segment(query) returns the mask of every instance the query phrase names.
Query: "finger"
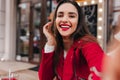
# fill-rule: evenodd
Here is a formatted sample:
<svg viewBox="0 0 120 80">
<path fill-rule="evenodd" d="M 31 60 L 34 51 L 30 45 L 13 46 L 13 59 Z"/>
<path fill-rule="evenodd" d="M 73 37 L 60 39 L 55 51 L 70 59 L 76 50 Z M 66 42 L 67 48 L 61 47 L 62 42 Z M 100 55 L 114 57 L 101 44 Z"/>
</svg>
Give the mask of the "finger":
<svg viewBox="0 0 120 80">
<path fill-rule="evenodd" d="M 51 31 L 51 27 L 52 23 L 50 22 L 49 22 L 43 26 L 43 33 L 44 33 L 46 37 L 50 36 L 52 32 Z"/>
<path fill-rule="evenodd" d="M 47 22 L 49 23 L 45 24 L 44 29 L 50 30 L 51 28 L 52 22 Z"/>
</svg>

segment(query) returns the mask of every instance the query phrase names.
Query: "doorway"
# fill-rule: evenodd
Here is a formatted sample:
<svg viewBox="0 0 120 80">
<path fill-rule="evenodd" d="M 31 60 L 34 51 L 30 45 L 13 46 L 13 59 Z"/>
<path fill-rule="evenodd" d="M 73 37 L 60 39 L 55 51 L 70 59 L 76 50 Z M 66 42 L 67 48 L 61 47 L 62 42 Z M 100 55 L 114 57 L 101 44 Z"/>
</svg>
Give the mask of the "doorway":
<svg viewBox="0 0 120 80">
<path fill-rule="evenodd" d="M 16 52 L 16 60 L 28 62 L 32 63 L 39 64 L 40 58 L 40 49 L 41 51 L 40 46 L 41 46 L 40 43 L 41 32 L 40 32 L 42 28 L 40 27 L 43 22 L 41 24 L 41 16 L 44 16 L 42 15 L 46 16 L 45 19 L 46 21 L 44 22 L 45 24 L 48 19 L 47 18 L 49 15 L 51 11 L 51 1 L 53 0 L 47 0 L 44 6 L 46 6 L 46 10 L 42 11 L 40 11 L 44 9 L 40 9 L 43 7 L 41 3 L 42 2 L 34 2 L 30 1 L 20 2 L 17 6 L 18 10 L 17 8 L 17 39 L 16 43 L 17 41 L 16 49 L 17 47 Z M 41 12 L 45 12 L 47 14 L 45 15 Z"/>
</svg>

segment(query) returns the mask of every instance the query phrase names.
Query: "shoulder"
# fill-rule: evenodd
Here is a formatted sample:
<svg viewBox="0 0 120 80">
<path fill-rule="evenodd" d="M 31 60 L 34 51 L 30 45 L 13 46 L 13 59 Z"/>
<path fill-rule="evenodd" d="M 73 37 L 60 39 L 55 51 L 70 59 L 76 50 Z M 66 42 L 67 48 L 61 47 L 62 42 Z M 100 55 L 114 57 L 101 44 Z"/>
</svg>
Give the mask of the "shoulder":
<svg viewBox="0 0 120 80">
<path fill-rule="evenodd" d="M 96 37 L 95 37 L 91 35 L 86 35 L 81 38 L 79 38 L 76 42 L 78 47 L 79 46 L 80 48 L 93 46 L 96 46 L 94 45 L 99 46 L 98 42 L 97 41 Z"/>
<path fill-rule="evenodd" d="M 91 43 L 98 43 L 97 39 L 95 39 L 97 38 L 91 35 L 86 35 L 82 37 L 77 40 L 78 45 L 80 43 L 84 44 Z"/>
<path fill-rule="evenodd" d="M 83 36 L 83 37 L 79 39 L 79 41 L 88 42 L 97 42 L 97 41 L 96 37 L 95 37 L 91 35 L 87 35 Z"/>
</svg>

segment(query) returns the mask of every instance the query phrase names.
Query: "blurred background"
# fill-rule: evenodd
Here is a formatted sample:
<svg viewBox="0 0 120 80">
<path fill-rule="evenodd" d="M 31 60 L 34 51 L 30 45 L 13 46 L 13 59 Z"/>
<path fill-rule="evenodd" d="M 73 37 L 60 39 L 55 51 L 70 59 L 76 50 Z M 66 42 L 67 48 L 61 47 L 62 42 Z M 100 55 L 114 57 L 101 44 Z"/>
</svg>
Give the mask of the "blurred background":
<svg viewBox="0 0 120 80">
<path fill-rule="evenodd" d="M 25 62 L 37 65 L 39 65 L 40 59 L 41 50 L 46 40 L 44 34 L 43 36 L 42 28 L 45 23 L 52 20 L 53 14 L 56 6 L 60 0 L 0 0 L 0 59 L 1 61 L 8 60 L 12 60 L 16 61 Z M 115 26 L 118 20 L 118 15 L 120 15 L 120 0 L 74 0 L 82 7 L 85 14 L 86 22 L 88 26 L 90 31 L 98 40 L 100 45 L 106 53 L 110 50 L 108 43 L 109 45 L 113 42 L 110 41 L 112 37 L 110 36 L 114 36 L 114 32 L 116 27 L 118 31 L 120 28 Z"/>
</svg>

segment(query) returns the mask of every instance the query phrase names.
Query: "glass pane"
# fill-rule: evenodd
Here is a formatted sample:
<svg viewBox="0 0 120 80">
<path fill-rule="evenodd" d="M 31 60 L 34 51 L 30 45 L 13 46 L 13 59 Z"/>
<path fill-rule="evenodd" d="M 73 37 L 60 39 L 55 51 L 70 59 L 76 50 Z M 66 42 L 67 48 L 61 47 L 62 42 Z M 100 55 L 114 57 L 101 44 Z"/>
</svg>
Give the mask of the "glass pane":
<svg viewBox="0 0 120 80">
<path fill-rule="evenodd" d="M 17 41 L 17 55 L 16 59 L 22 61 L 26 61 L 30 60 L 30 62 L 37 63 L 39 63 L 40 57 L 40 43 L 39 45 L 40 41 L 40 30 L 41 32 L 40 28 L 41 20 L 40 21 L 41 17 L 41 3 L 33 3 L 25 2 L 27 3 L 22 3 L 18 5 L 20 9 L 17 16 L 17 25 L 18 23 L 17 30 L 18 28 L 17 32 L 18 30 Z M 51 0 L 47 0 L 47 10 L 44 12 L 48 13 L 45 15 L 47 16 L 46 20 L 49 21 L 48 17 L 49 17 L 50 12 L 51 12 L 53 8 L 52 6 L 54 2 L 54 4 L 56 3 Z M 31 23 L 30 21 L 31 19 L 32 21 Z M 33 35 L 32 37 L 29 35 Z M 31 17 L 30 15 L 31 13 Z M 32 23 L 32 26 L 31 24 Z"/>
<path fill-rule="evenodd" d="M 91 33 L 92 34 L 96 37 L 97 35 L 97 14 L 98 16 L 97 11 L 98 5 L 96 3 L 95 5 L 91 5 L 83 6 L 83 12 L 84 10 L 86 22 Z"/>
<path fill-rule="evenodd" d="M 40 18 L 41 12 L 40 14 L 41 10 L 41 3 L 38 3 L 34 5 L 33 16 L 33 30 L 34 28 L 33 33 L 34 33 L 33 42 L 33 62 L 39 62 L 40 48 L 39 42 L 40 40 L 40 32 L 39 28 L 40 24 Z"/>
<path fill-rule="evenodd" d="M 18 37 L 19 35 L 18 40 L 18 44 L 19 48 L 18 46 L 17 60 L 28 61 L 28 57 L 29 53 L 28 54 L 29 50 L 29 32 L 30 34 L 29 29 L 29 21 L 30 7 L 30 3 L 21 3 L 20 5 L 19 3 L 20 11 L 19 15 L 20 14 L 19 24 L 20 22 L 19 27 L 19 33 Z"/>
<path fill-rule="evenodd" d="M 34 31 L 33 44 L 33 62 L 39 62 L 40 58 L 40 53 L 41 55 L 40 50 L 40 43 L 39 45 L 40 41 L 40 29 L 41 19 L 40 21 L 41 13 L 41 3 L 36 3 L 34 6 L 33 19 L 33 25 L 34 29 L 33 33 Z M 50 4 L 51 2 L 49 1 L 51 0 L 47 1 L 47 9 L 46 13 L 47 11 L 47 16 L 49 16 L 51 9 Z"/>
</svg>

